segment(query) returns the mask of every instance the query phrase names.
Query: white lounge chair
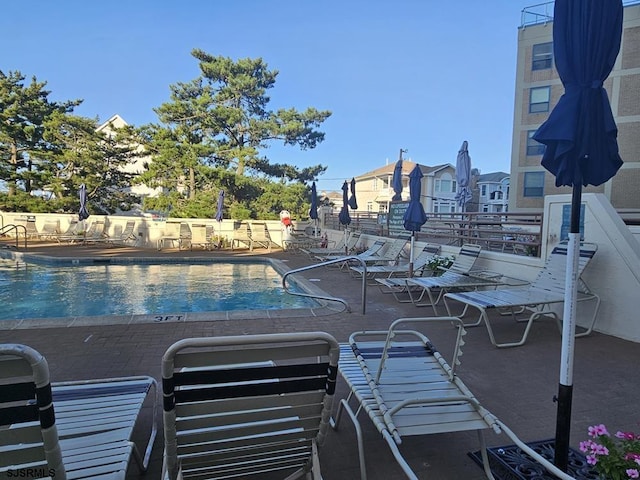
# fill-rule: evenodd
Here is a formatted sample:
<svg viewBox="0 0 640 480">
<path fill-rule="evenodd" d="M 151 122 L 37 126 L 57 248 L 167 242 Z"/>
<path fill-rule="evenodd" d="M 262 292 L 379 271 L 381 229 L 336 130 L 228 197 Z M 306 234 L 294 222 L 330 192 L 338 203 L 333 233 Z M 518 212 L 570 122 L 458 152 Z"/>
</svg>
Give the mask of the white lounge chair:
<svg viewBox="0 0 640 480">
<path fill-rule="evenodd" d="M 162 363 L 165 445 L 162 478 L 179 479 L 265 478 L 304 478 L 321 480 L 317 449 L 324 441 L 329 421 L 336 380 L 339 348 L 334 338 L 323 332 L 306 333 L 275 334 L 185 339 L 173 344 L 164 355 Z"/>
<path fill-rule="evenodd" d="M 404 248 L 407 243 L 407 239 L 402 238 L 398 238 L 386 243 L 384 247 L 380 250 L 372 255 L 364 256 L 360 259 L 369 267 L 370 266 L 384 265 L 388 266 L 391 264 L 397 264 L 400 258 L 404 253 Z M 349 271 L 354 278 L 361 278 L 362 272 L 350 268 Z M 369 277 L 369 271 L 367 268 L 367 276 Z"/>
<path fill-rule="evenodd" d="M 42 240 L 47 240 L 56 239 L 60 234 L 59 221 L 45 221 L 44 225 L 38 235 L 38 238 Z"/>
<path fill-rule="evenodd" d="M 355 255 L 354 256 L 365 261 L 376 255 L 388 242 L 384 240 L 376 240 L 373 244 L 368 247 L 365 251 Z M 318 255 L 314 258 L 321 262 L 338 260 L 347 256 L 344 255 Z"/>
<path fill-rule="evenodd" d="M 408 276 L 409 272 L 409 263 L 394 265 L 375 265 L 367 266 L 366 273 L 369 278 L 374 278 L 383 276 L 387 278 Z M 420 274 L 432 258 L 440 253 L 441 246 L 437 244 L 426 244 L 414 259 L 413 272 Z M 365 270 L 361 265 L 350 266 L 350 270 L 355 273 L 356 278 L 360 278 Z"/>
<path fill-rule="evenodd" d="M 162 235 L 158 241 L 157 245 L 157 249 L 160 250 L 168 243 L 174 248 L 177 244 L 179 250 L 190 247 L 191 235 L 190 229 L 187 223 L 176 221 L 167 221 Z"/>
<path fill-rule="evenodd" d="M 84 244 L 92 244 L 108 241 L 108 236 L 105 232 L 106 225 L 104 220 L 97 220 L 92 222 L 82 238 Z"/>
<path fill-rule="evenodd" d="M 531 457 L 559 478 L 569 480 L 574 479 L 558 469 L 519 439 L 509 428 L 483 407 L 459 377 L 456 370 L 462 354 L 464 328 L 461 321 L 454 317 L 434 317 L 430 318 L 402 318 L 393 322 L 388 331 L 357 332 L 351 335 L 349 344 L 341 345 L 339 371 L 350 389 L 348 397 L 340 402 L 333 425 L 337 430 L 343 411 L 347 411 L 356 428 L 360 467 L 362 480 L 366 479 L 365 457 L 359 417 L 369 417 L 387 444 L 407 478 L 414 480 L 418 478 L 400 450 L 403 437 L 409 436 L 470 431 L 477 431 L 480 443 L 480 450 L 487 479 L 495 479 L 490 469 L 483 431 L 492 430 L 497 434 L 504 433 Z M 456 338 L 450 363 L 445 360 L 426 335 L 417 330 L 406 330 L 408 323 L 430 323 L 434 322 L 452 323 L 457 327 Z"/>
<path fill-rule="evenodd" d="M 442 275 L 434 277 L 421 277 L 409 279 L 405 278 L 379 278 L 375 280 L 382 287 L 386 288 L 386 292 L 392 293 L 398 302 L 405 303 L 413 303 L 419 306 L 428 305 L 432 306 L 437 316 L 436 305 L 441 300 L 441 295 L 434 299 L 432 295 L 432 289 L 438 289 L 449 284 L 454 279 L 459 280 L 467 278 L 473 267 L 481 251 L 481 246 L 471 244 L 467 244 L 462 246 L 452 265 L 447 269 L 443 269 Z M 425 304 L 420 303 L 425 292 L 429 294 L 430 304 Z M 418 292 L 423 292 L 415 296 L 413 295 Z"/>
<path fill-rule="evenodd" d="M 248 223 L 244 222 L 239 222 L 241 223 L 234 228 L 231 243 L 231 250 L 235 249 L 236 243 L 239 248 L 243 243 L 248 247 L 250 251 L 253 249 L 253 244 L 251 236 L 251 231 Z"/>
<path fill-rule="evenodd" d="M 567 244 L 560 244 L 554 248 L 537 277 L 528 287 L 512 288 L 501 288 L 489 291 L 446 293 L 444 297 L 447 308 L 450 312 L 449 301 L 456 301 L 464 304 L 465 308 L 460 316 L 464 315 L 469 307 L 476 308 L 479 312 L 478 321 L 465 326 L 477 326 L 484 322 L 493 345 L 497 347 L 508 347 L 519 346 L 524 344 L 534 321 L 545 315 L 555 319 L 559 327 L 561 322 L 557 314 L 549 308 L 555 304 L 563 304 L 565 297 L 565 284 L 567 257 Z M 496 309 L 516 320 L 518 313 L 528 315 L 524 332 L 520 340 L 513 342 L 497 343 L 495 338 L 488 311 Z M 577 337 L 585 336 L 590 334 L 595 324 L 600 304 L 600 297 L 591 291 L 580 276 L 597 251 L 597 245 L 585 243 L 580 246 L 579 266 L 577 274 L 580 281 L 577 302 L 593 301 L 594 305 L 592 316 L 586 330 L 575 335 Z"/>
<path fill-rule="evenodd" d="M 31 468 L 49 475 L 37 475 L 57 480 L 93 478 L 124 479 L 132 456 L 142 471 L 146 471 L 157 431 L 155 414 L 157 390 L 155 380 L 150 377 L 135 377 L 50 384 L 47 362 L 41 354 L 27 346 L 16 344 L 0 344 L 0 459 L 0 477 L 17 476 Z M 133 431 L 146 398 L 153 402 L 153 414 L 146 447 L 142 456 L 133 442 Z"/>
<path fill-rule="evenodd" d="M 346 241 L 346 245 L 342 244 L 342 241 L 340 247 L 332 248 L 301 248 L 301 252 L 307 253 L 312 260 L 316 260 L 316 256 L 342 255 L 352 253 L 355 249 L 361 237 L 360 232 L 351 232 Z"/>
<path fill-rule="evenodd" d="M 251 250 L 256 246 L 268 249 L 269 252 L 271 252 L 273 246 L 279 247 L 279 245 L 271 239 L 269 232 L 265 223 L 255 222 L 250 225 L 251 235 Z"/>
</svg>

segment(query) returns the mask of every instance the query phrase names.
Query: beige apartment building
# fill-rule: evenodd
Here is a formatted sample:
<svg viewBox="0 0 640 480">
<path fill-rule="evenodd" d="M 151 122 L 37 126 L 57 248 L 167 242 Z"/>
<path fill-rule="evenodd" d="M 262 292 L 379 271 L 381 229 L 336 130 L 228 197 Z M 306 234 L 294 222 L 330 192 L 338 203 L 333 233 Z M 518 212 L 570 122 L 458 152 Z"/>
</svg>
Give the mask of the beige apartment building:
<svg viewBox="0 0 640 480">
<path fill-rule="evenodd" d="M 556 70 L 553 55 L 552 17 L 553 11 L 553 1 L 525 9 L 518 35 L 518 46 L 511 167 L 509 211 L 538 211 L 543 208 L 544 196 L 571 192 L 571 187 L 555 188 L 555 177 L 540 165 L 544 146 L 532 139 L 532 135 L 546 119 L 564 92 L 564 88 Z M 624 163 L 617 175 L 604 184 L 596 187 L 590 186 L 583 188 L 583 192 L 598 192 L 607 196 L 615 208 L 619 210 L 640 208 L 640 91 L 640 1 L 625 1 L 622 42 L 621 49 L 612 72 L 604 84 L 618 129 L 618 142 L 620 155 Z"/>
<path fill-rule="evenodd" d="M 454 165 L 446 164 L 435 166 L 418 165 L 424 176 L 422 180 L 421 202 L 426 212 L 441 213 L 447 213 L 460 211 L 455 199 L 457 185 Z M 391 185 L 395 166 L 394 162 L 355 177 L 357 187 L 358 211 L 364 211 L 376 213 L 386 213 L 395 193 Z M 403 159 L 402 178 L 403 184 L 402 201 L 409 201 L 409 175 L 416 165 L 413 161 Z"/>
</svg>

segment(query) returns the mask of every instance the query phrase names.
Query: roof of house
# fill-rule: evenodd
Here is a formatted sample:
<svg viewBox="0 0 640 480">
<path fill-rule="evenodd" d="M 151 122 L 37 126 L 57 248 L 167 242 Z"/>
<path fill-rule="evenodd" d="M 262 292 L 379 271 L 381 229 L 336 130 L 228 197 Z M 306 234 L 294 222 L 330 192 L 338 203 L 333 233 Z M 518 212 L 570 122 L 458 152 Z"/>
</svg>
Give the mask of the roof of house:
<svg viewBox="0 0 640 480">
<path fill-rule="evenodd" d="M 432 174 L 447 167 L 454 167 L 449 164 L 443 164 L 435 166 L 428 166 L 416 163 L 409 160 L 403 160 L 402 167 L 402 172 L 403 176 L 408 176 L 417 164 L 424 175 Z M 389 175 L 393 175 L 396 163 L 396 162 L 383 166 L 355 177 L 356 179 L 362 179 Z"/>
<path fill-rule="evenodd" d="M 490 173 L 479 175 L 477 179 L 477 183 L 500 183 L 504 179 L 510 177 L 510 174 L 503 172 L 493 172 Z"/>
</svg>

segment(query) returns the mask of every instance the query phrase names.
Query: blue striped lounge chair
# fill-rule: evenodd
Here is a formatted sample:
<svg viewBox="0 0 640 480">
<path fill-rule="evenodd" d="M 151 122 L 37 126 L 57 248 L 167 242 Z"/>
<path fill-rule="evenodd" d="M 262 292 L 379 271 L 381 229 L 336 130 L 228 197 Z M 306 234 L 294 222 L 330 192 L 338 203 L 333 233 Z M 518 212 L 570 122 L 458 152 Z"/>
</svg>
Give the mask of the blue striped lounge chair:
<svg viewBox="0 0 640 480">
<path fill-rule="evenodd" d="M 268 478 L 303 478 L 321 480 L 318 449 L 324 442 L 328 428 L 337 373 L 339 346 L 334 338 L 323 332 L 273 334 L 185 339 L 171 345 L 163 357 L 162 366 L 165 446 L 163 468 L 163 479 L 191 479 Z"/>
<path fill-rule="evenodd" d="M 443 298 L 450 312 L 449 301 L 455 301 L 464 304 L 463 317 L 469 307 L 479 310 L 478 321 L 465 326 L 476 326 L 485 323 L 491 343 L 497 347 L 511 347 L 523 345 L 535 320 L 545 316 L 555 319 L 560 328 L 562 323 L 556 312 L 550 309 L 553 305 L 562 304 L 565 298 L 565 285 L 567 258 L 567 243 L 561 243 L 553 249 L 535 280 L 528 287 L 508 288 L 499 288 L 495 290 L 448 293 Z M 580 248 L 578 271 L 579 285 L 577 302 L 591 302 L 594 306 L 587 329 L 574 336 L 578 337 L 589 335 L 594 327 L 600 304 L 600 297 L 591 291 L 584 280 L 579 278 L 597 251 L 597 244 L 583 243 Z M 514 320 L 518 320 L 518 315 L 523 314 L 528 315 L 522 337 L 517 341 L 500 343 L 496 341 L 489 313 L 496 310 L 503 314 L 511 315 Z"/>
<path fill-rule="evenodd" d="M 534 460 L 559 478 L 565 480 L 576 480 L 561 471 L 519 439 L 516 434 L 484 407 L 463 382 L 458 374 L 465 330 L 461 320 L 454 317 L 432 317 L 428 318 L 403 318 L 395 320 L 387 331 L 360 331 L 351 335 L 348 343 L 340 346 L 339 372 L 350 390 L 348 397 L 340 402 L 332 426 L 337 430 L 344 411 L 355 425 L 362 480 L 367 478 L 360 417 L 369 418 L 388 446 L 401 469 L 409 480 L 419 479 L 401 450 L 403 438 L 410 436 L 476 431 L 479 438 L 480 450 L 486 477 L 495 480 L 489 465 L 484 432 L 491 431 L 497 434 L 505 434 Z M 455 329 L 447 329 L 455 339 L 448 351 L 452 352 L 449 363 L 424 333 L 429 324 L 438 323 L 454 324 Z"/>
<path fill-rule="evenodd" d="M 150 377 L 133 377 L 58 383 L 50 383 L 48 365 L 44 357 L 29 346 L 15 344 L 0 344 L 0 478 L 13 476 L 22 477 L 31 469 L 38 477 L 58 480 L 94 478 L 125 479 L 130 459 L 135 459 L 141 471 L 146 472 L 157 431 L 156 419 L 157 395 L 156 381 Z M 133 431 L 145 401 L 153 403 L 153 414 L 146 447 L 142 455 L 133 441 Z"/>
</svg>

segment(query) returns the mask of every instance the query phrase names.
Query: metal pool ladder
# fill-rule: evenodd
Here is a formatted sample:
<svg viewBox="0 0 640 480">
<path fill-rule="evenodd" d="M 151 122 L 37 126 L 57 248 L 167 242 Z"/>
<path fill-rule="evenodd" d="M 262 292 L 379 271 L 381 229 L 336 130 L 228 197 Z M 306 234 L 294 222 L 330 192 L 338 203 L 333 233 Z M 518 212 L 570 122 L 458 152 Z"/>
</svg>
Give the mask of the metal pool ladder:
<svg viewBox="0 0 640 480">
<path fill-rule="evenodd" d="M 290 291 L 287 286 L 286 281 L 287 277 L 294 274 L 337 263 L 341 263 L 353 260 L 359 262 L 363 268 L 362 281 L 362 298 L 361 302 L 362 314 L 365 314 L 366 302 L 367 272 L 366 262 L 357 256 L 346 256 L 340 258 L 311 265 L 286 272 L 282 278 L 282 285 L 285 292 L 290 294 L 304 297 L 338 302 L 344 305 L 348 312 L 352 312 L 346 300 L 337 297 L 333 297 L 297 292 Z"/>
</svg>

